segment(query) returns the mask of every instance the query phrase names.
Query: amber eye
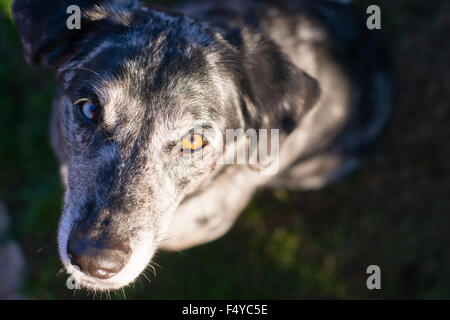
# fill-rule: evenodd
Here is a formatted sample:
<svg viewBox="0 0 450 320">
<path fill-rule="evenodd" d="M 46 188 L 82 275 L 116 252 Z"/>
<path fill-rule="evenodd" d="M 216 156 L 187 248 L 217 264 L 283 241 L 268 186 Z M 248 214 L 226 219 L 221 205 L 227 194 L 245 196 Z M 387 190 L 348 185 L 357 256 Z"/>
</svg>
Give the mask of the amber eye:
<svg viewBox="0 0 450 320">
<path fill-rule="evenodd" d="M 199 134 L 189 134 L 182 142 L 182 144 L 183 150 L 190 151 L 194 151 L 200 149 L 206 145 L 206 142 L 203 136 Z"/>
</svg>

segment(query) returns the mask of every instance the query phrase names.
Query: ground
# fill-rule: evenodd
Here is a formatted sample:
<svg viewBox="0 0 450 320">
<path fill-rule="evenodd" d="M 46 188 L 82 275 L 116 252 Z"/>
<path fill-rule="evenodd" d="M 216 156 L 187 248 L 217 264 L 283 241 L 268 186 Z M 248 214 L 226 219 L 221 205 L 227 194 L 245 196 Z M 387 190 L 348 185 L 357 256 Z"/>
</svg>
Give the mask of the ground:
<svg viewBox="0 0 450 320">
<path fill-rule="evenodd" d="M 112 298 L 277 298 L 386 298 L 450 298 L 450 252 L 448 248 L 450 223 L 450 43 L 447 38 L 450 27 L 450 1 L 401 0 L 381 1 L 358 0 L 357 4 L 363 14 L 368 4 L 379 3 L 382 9 L 382 32 L 390 49 L 395 66 L 397 94 L 393 121 L 365 166 L 343 182 L 323 190 L 310 192 L 290 192 L 283 190 L 260 190 L 229 233 L 218 241 L 179 253 L 158 253 L 155 258 L 156 277 L 150 269 L 133 286 L 111 294 Z M 95 294 L 68 290 L 65 285 L 67 279 L 57 255 L 56 233 L 63 192 L 59 179 L 57 162 L 50 149 L 48 138 L 48 122 L 55 83 L 50 72 L 26 66 L 22 57 L 18 36 L 10 18 L 10 0 L 0 0 L 0 200 L 7 205 L 12 216 L 13 227 L 11 238 L 18 240 L 26 252 L 27 268 L 22 293 L 29 298 L 53 299 L 92 298 Z M 382 273 L 381 290 L 369 291 L 366 286 L 366 267 L 379 264 Z M 107 298 L 98 294 L 94 298 Z"/>
</svg>

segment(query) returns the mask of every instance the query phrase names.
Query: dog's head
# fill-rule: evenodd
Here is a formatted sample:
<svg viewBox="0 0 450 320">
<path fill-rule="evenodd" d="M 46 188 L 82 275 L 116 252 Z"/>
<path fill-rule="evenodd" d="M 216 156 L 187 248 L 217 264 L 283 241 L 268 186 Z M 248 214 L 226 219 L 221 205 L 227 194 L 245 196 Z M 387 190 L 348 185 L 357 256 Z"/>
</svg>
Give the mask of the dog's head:
<svg viewBox="0 0 450 320">
<path fill-rule="evenodd" d="M 56 117 L 68 170 L 67 189 L 58 238 L 60 255 L 65 266 L 83 286 L 98 289 L 115 289 L 130 283 L 142 272 L 165 237 L 173 214 L 182 200 L 203 185 L 223 166 L 220 162 L 226 129 L 243 128 L 278 128 L 284 136 L 294 129 L 316 100 L 318 93 L 316 82 L 294 66 L 275 44 L 257 31 L 245 30 L 224 30 L 179 14 L 145 6 L 131 0 L 112 1 L 62 0 L 17 0 L 13 6 L 13 15 L 21 37 L 26 60 L 32 64 L 40 64 L 55 70 L 61 89 Z M 67 21 L 75 11 L 66 11 L 71 4 L 81 8 L 81 29 L 68 29 Z"/>
</svg>

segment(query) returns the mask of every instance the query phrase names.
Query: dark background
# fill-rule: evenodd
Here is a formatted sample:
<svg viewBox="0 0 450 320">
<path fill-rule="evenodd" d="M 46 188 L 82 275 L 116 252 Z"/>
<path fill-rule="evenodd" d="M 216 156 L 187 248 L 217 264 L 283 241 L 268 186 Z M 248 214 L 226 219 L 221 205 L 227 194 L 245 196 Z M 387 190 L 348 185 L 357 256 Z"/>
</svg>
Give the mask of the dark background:
<svg viewBox="0 0 450 320">
<path fill-rule="evenodd" d="M 405 0 L 373 1 L 360 0 L 355 2 L 363 14 L 368 5 L 378 3 L 382 10 L 382 32 L 390 49 L 395 66 L 397 92 L 394 119 L 373 155 L 362 169 L 341 183 L 320 191 L 308 192 L 289 192 L 281 189 L 260 191 L 229 233 L 218 241 L 179 253 L 158 253 L 154 260 L 162 267 L 156 267 L 156 278 L 151 269 L 146 272 L 150 282 L 142 276 L 129 288 L 111 294 L 111 298 L 276 298 L 450 298 L 450 178 L 450 64 L 450 1 Z M 59 179 L 57 162 L 49 147 L 48 128 L 51 101 L 55 93 L 55 83 L 50 72 L 26 66 L 21 54 L 19 39 L 10 17 L 10 0 L 0 0 L 0 198 L 9 208 L 13 221 L 12 237 L 21 243 L 26 253 L 27 267 L 22 293 L 27 297 L 48 299 L 93 297 L 95 293 L 75 292 L 66 289 L 67 274 L 58 271 L 62 266 L 57 255 L 56 234 L 63 192 Z M 382 290 L 370 291 L 366 288 L 366 267 L 373 264 L 380 265 L 382 273 Z M 97 293 L 94 298 L 107 298 Z"/>
</svg>

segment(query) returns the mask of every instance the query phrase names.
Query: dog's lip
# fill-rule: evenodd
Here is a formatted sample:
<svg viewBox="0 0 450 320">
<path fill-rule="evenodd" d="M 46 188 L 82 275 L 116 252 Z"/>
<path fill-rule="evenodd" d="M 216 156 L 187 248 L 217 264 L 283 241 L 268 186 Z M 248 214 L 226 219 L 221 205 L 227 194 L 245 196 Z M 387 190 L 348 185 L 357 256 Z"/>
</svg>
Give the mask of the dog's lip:
<svg viewBox="0 0 450 320">
<path fill-rule="evenodd" d="M 86 279 L 80 279 L 79 282 L 82 287 L 89 288 L 101 289 L 106 289 L 110 290 L 115 288 L 116 286 L 118 288 L 122 286 L 118 285 L 115 286 L 113 283 L 107 283 L 109 284 L 103 283 L 101 283 L 101 281 Z"/>
<path fill-rule="evenodd" d="M 78 271 L 74 271 L 76 272 L 68 272 L 70 275 L 75 277 L 78 283 L 79 284 L 84 288 L 88 289 L 103 290 L 111 290 L 118 289 L 123 287 L 123 284 L 116 282 L 113 278 L 105 280 L 103 279 L 97 279 L 89 277 L 82 273 Z"/>
</svg>

